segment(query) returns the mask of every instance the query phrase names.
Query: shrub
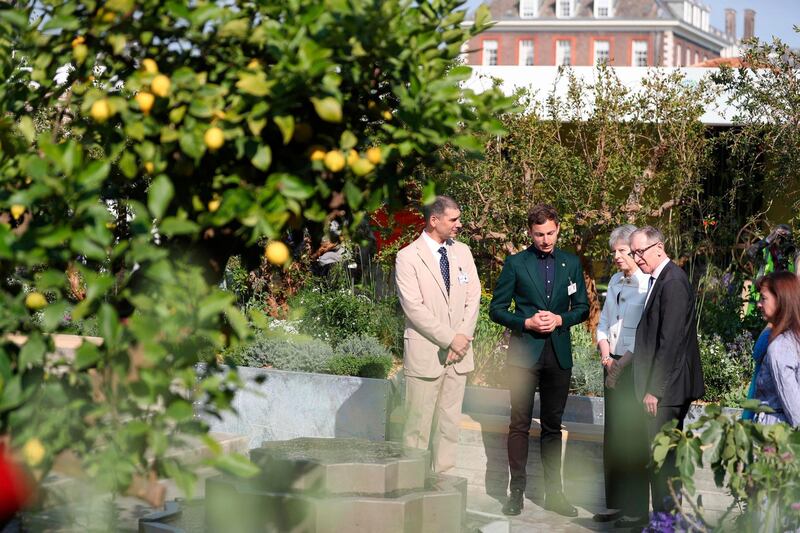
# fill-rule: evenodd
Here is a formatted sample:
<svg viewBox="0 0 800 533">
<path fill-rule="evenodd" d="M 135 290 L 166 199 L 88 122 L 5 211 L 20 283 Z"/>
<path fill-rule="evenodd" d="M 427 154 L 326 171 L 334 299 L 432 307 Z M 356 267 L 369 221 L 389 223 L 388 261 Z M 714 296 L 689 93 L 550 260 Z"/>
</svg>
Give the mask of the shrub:
<svg viewBox="0 0 800 533">
<path fill-rule="evenodd" d="M 474 334 L 474 339 L 472 343 L 474 355 L 475 369 L 468 377 L 471 384 L 490 386 L 505 386 L 505 369 L 507 342 L 505 335 L 506 329 L 501 325 L 497 324 L 490 319 L 488 313 L 491 295 L 483 294 L 481 298 L 479 317 Z"/>
<path fill-rule="evenodd" d="M 603 396 L 603 372 L 592 336 L 583 326 L 571 328 L 572 355 L 573 359 L 571 393 L 592 396 Z"/>
<path fill-rule="evenodd" d="M 226 359 L 231 363 L 241 366 L 264 367 L 272 367 L 279 370 L 314 372 L 327 372 L 330 361 L 333 355 L 333 350 L 331 346 L 320 339 L 299 335 L 278 335 L 259 332 L 251 343 L 244 345 L 225 354 Z"/>
<path fill-rule="evenodd" d="M 393 355 L 375 337 L 364 335 L 354 335 L 343 340 L 337 347 L 334 355 L 329 364 L 329 370 L 332 374 L 384 379 L 387 375 L 393 364 Z"/>
<path fill-rule="evenodd" d="M 730 406 L 738 406 L 745 398 L 754 367 L 752 359 L 753 339 L 749 332 L 744 332 L 734 338 L 733 342 L 726 344 L 718 335 L 708 336 L 701 334 L 698 338 L 703 369 L 706 393 L 703 399 L 710 402 L 717 402 Z"/>
</svg>

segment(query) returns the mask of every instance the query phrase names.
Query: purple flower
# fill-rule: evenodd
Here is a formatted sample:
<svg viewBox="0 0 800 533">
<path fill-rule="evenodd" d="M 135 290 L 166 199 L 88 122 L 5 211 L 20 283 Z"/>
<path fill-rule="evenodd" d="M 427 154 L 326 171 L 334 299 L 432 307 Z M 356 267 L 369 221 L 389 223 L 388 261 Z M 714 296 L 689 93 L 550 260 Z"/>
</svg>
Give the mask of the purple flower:
<svg viewBox="0 0 800 533">
<path fill-rule="evenodd" d="M 791 505 L 791 509 L 795 511 L 800 511 L 800 502 L 796 502 L 792 504 Z"/>
<path fill-rule="evenodd" d="M 771 455 L 775 453 L 776 453 L 776 448 L 772 446 L 765 446 L 763 449 L 763 450 L 766 455 Z"/>
<path fill-rule="evenodd" d="M 785 453 L 781 455 L 781 459 L 785 462 L 790 462 L 794 460 L 794 455 L 790 452 L 785 452 Z"/>
</svg>

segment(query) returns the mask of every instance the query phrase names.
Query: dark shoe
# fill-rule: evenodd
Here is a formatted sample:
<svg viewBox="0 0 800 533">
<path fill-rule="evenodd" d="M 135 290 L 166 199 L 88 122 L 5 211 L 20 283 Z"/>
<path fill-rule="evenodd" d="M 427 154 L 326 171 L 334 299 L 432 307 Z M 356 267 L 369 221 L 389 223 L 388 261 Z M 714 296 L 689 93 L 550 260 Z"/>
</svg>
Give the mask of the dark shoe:
<svg viewBox="0 0 800 533">
<path fill-rule="evenodd" d="M 621 517 L 623 511 L 619 510 L 609 510 L 609 511 L 598 513 L 592 516 L 592 520 L 596 522 L 601 522 L 601 523 L 613 521 Z"/>
<path fill-rule="evenodd" d="M 512 489 L 506 503 L 505 504 L 502 509 L 503 514 L 511 516 L 519 515 L 524 506 L 523 499 L 524 501 L 524 491 L 521 489 Z"/>
<path fill-rule="evenodd" d="M 623 516 L 614 522 L 614 528 L 639 528 L 640 531 L 643 526 L 648 524 L 649 522 L 647 517 Z"/>
<path fill-rule="evenodd" d="M 547 494 L 545 498 L 545 509 L 567 517 L 574 517 L 578 516 L 578 512 L 576 508 L 569 503 L 563 493 L 562 491 L 557 493 Z"/>
</svg>

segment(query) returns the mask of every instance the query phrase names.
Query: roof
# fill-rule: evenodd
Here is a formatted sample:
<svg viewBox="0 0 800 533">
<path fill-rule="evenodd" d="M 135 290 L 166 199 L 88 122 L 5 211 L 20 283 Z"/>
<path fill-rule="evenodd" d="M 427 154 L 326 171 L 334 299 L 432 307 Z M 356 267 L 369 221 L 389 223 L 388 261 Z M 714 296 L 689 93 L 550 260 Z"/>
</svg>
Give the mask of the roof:
<svg viewBox="0 0 800 533">
<path fill-rule="evenodd" d="M 520 88 L 530 89 L 535 101 L 542 102 L 553 90 L 558 97 L 566 97 L 568 85 L 568 77 L 559 72 L 562 67 L 544 66 L 521 67 L 517 66 L 472 66 L 473 73 L 471 78 L 465 82 L 465 86 L 479 93 L 494 86 L 495 81 L 499 81 L 499 88 L 507 95 L 513 95 Z M 613 70 L 618 78 L 625 86 L 635 89 L 642 87 L 642 81 L 655 69 L 666 71 L 681 71 L 685 76 L 684 84 L 695 84 L 706 78 L 716 69 L 692 67 L 607 67 Z M 733 124 L 734 110 L 727 102 L 726 94 L 720 94 L 715 101 L 707 107 L 700 120 L 704 124 L 718 126 L 729 126 Z M 598 70 L 594 67 L 571 67 L 571 71 L 581 80 L 590 84 L 596 82 Z"/>
</svg>

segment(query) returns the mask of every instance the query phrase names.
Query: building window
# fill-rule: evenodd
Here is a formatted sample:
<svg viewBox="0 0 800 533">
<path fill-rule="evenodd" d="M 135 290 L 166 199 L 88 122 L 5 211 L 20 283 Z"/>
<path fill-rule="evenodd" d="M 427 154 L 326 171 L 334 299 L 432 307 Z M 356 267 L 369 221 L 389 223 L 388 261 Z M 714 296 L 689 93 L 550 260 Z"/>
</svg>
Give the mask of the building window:
<svg viewBox="0 0 800 533">
<path fill-rule="evenodd" d="M 562 65 L 567 66 L 571 65 L 571 42 L 568 40 L 557 40 L 556 43 L 556 66 L 560 66 Z"/>
<path fill-rule="evenodd" d="M 483 66 L 493 66 L 498 64 L 498 42 L 495 40 L 483 40 L 483 47 L 482 62 Z"/>
<path fill-rule="evenodd" d="M 640 67 L 644 67 L 648 66 L 648 41 L 632 41 L 632 66 Z"/>
<path fill-rule="evenodd" d="M 610 42 L 606 40 L 598 40 L 594 42 L 594 64 L 595 66 L 599 65 L 603 63 L 608 64 L 610 63 Z"/>
<path fill-rule="evenodd" d="M 700 57 L 699 52 L 695 52 L 694 55 L 694 64 L 696 64 L 700 63 Z"/>
<path fill-rule="evenodd" d="M 612 10 L 613 8 L 612 4 L 612 0 L 594 0 L 594 16 L 597 18 L 609 18 L 613 16 Z"/>
<path fill-rule="evenodd" d="M 556 9 L 556 13 L 557 17 L 562 18 L 569 18 L 574 16 L 575 9 L 574 0 L 557 0 Z"/>
<path fill-rule="evenodd" d="M 534 65 L 534 42 L 531 40 L 519 40 L 518 61 L 519 66 L 530 66 Z"/>
<path fill-rule="evenodd" d="M 520 0 L 519 7 L 520 18 L 533 18 L 537 16 L 537 8 L 538 0 Z"/>
<path fill-rule="evenodd" d="M 701 14 L 701 10 L 699 6 L 693 6 L 692 24 L 697 27 L 701 27 L 701 20 L 702 16 Z"/>
<path fill-rule="evenodd" d="M 692 5 L 688 2 L 684 2 L 684 13 L 683 18 L 685 22 L 690 23 L 691 23 L 692 19 Z"/>
<path fill-rule="evenodd" d="M 679 44 L 676 45 L 675 56 L 675 66 L 682 66 L 682 52 L 683 54 L 682 46 Z"/>
</svg>

